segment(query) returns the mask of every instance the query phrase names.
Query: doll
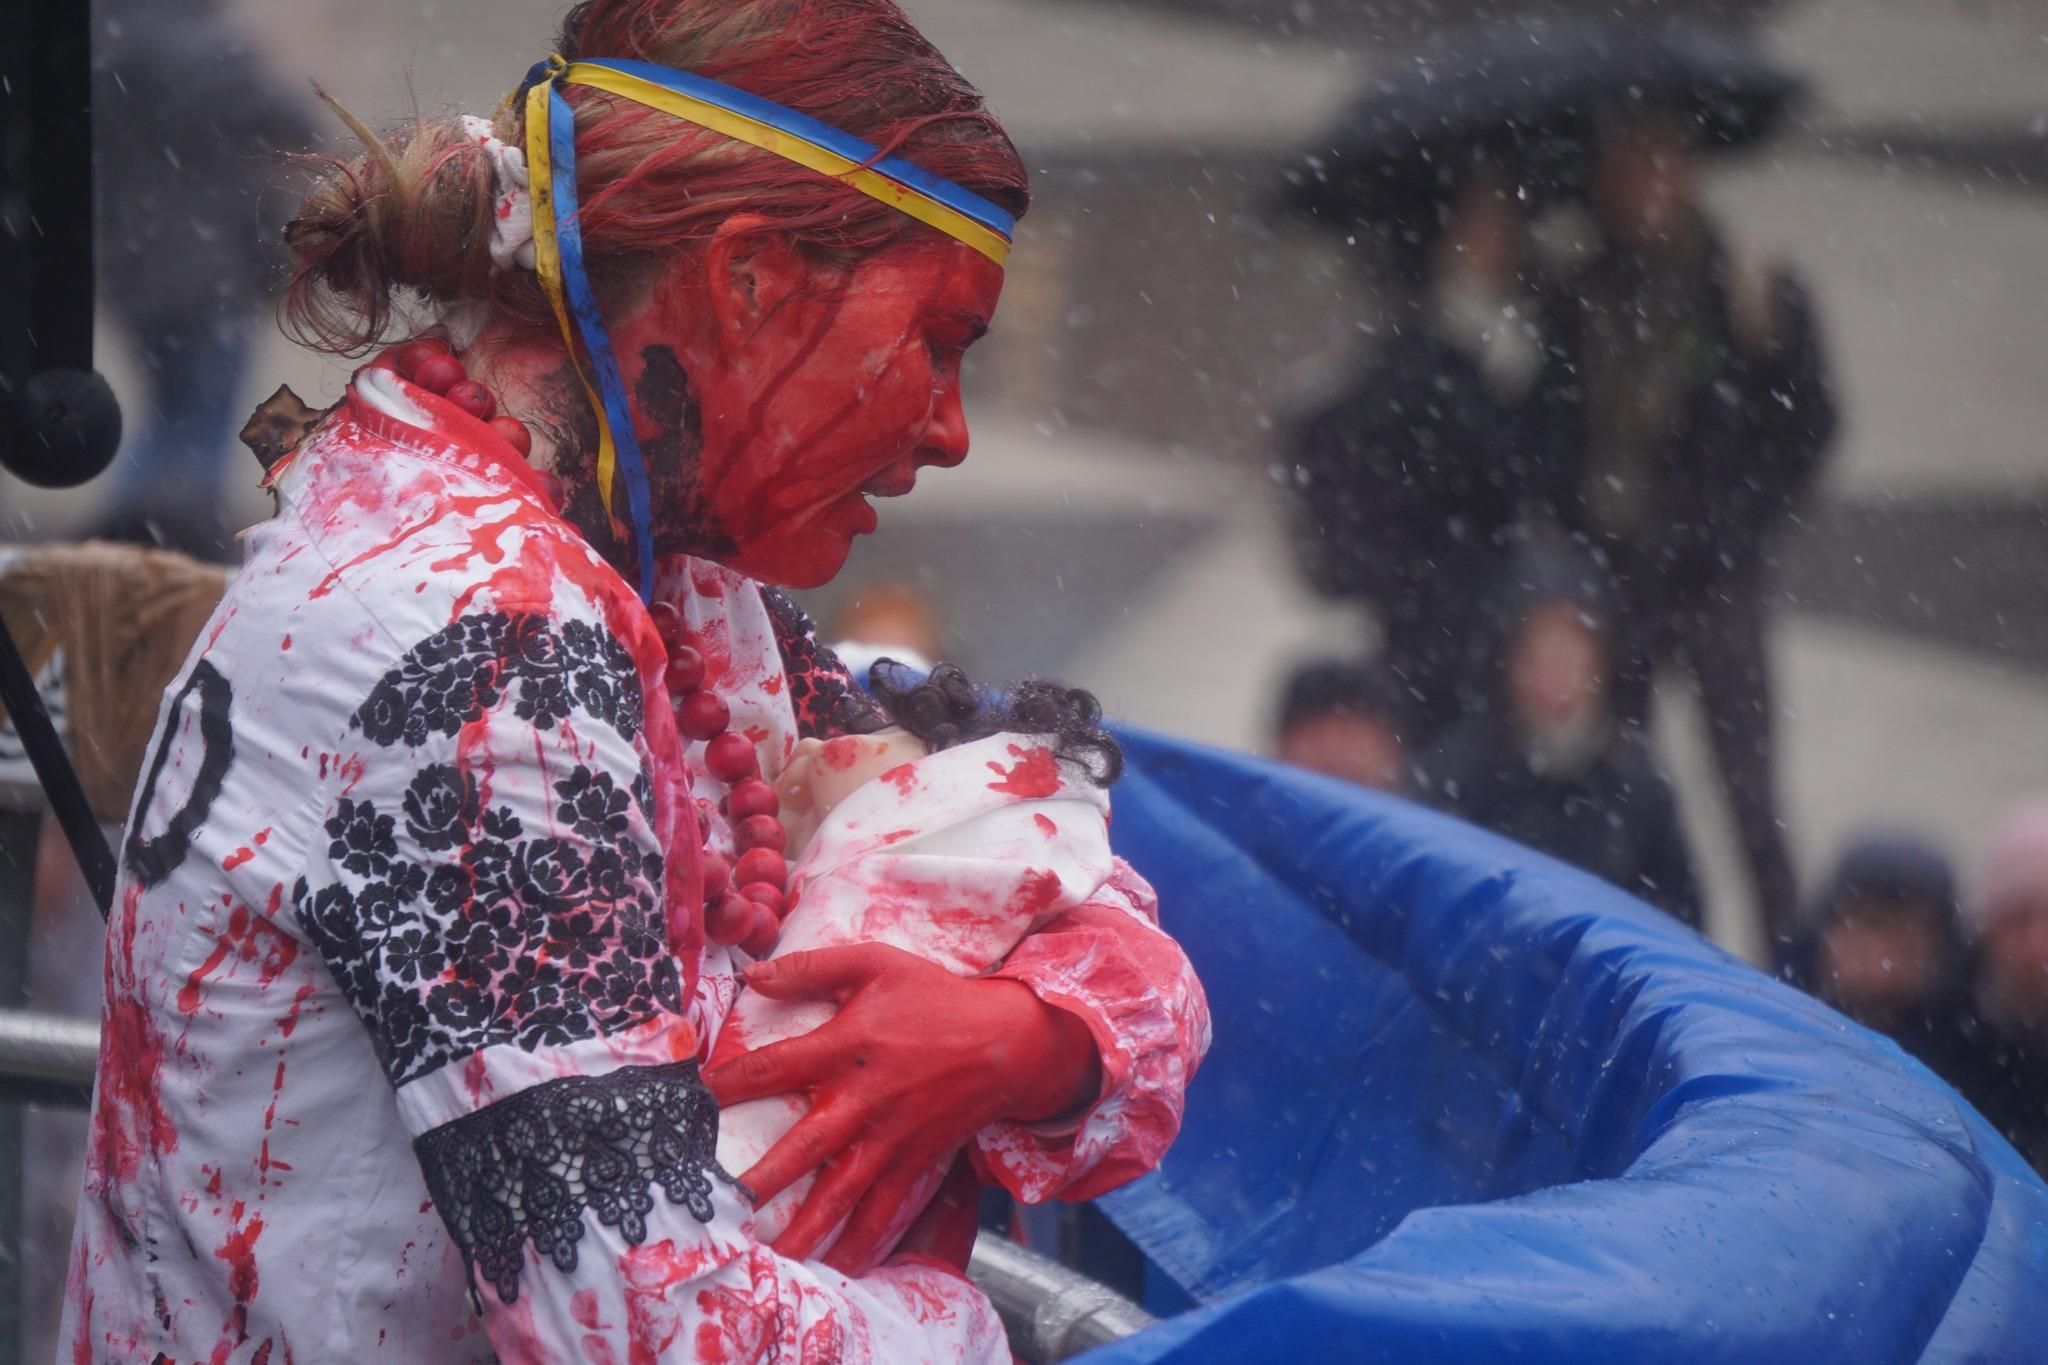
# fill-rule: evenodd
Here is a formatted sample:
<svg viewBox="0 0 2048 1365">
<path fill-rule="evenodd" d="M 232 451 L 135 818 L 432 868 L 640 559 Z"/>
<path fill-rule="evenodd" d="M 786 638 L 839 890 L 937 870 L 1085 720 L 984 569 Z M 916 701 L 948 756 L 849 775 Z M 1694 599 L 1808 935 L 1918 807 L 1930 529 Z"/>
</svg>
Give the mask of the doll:
<svg viewBox="0 0 2048 1365">
<path fill-rule="evenodd" d="M 1033 928 L 1093 897 L 1111 875 L 1107 788 L 1121 770 L 1121 751 L 1099 725 L 1100 705 L 1087 693 L 1044 681 L 1027 682 L 1005 697 L 980 694 L 958 668 L 942 664 L 924 681 L 885 660 L 874 669 L 871 686 L 893 724 L 873 733 L 802 741 L 775 783 L 792 857 L 786 916 L 770 956 L 870 942 L 887 943 L 968 977 L 994 968 Z M 833 1005 L 814 1001 L 777 1001 L 743 990 L 719 1034 L 712 1062 L 808 1032 L 832 1017 Z M 772 1147 L 807 1111 L 803 1097 L 787 1095 L 732 1105 L 721 1113 L 718 1157 L 726 1171 L 744 1171 Z M 807 1176 L 755 1211 L 755 1236 L 769 1242 L 785 1228 L 813 1182 Z M 925 1200 L 928 1190 L 903 1211 L 906 1224 Z"/>
</svg>

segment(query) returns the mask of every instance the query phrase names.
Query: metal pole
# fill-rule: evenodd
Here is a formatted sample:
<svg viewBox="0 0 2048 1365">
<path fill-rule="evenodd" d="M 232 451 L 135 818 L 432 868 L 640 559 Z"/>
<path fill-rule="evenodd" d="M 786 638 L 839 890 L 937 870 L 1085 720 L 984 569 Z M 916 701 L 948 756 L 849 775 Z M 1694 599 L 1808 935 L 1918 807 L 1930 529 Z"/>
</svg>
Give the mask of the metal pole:
<svg viewBox="0 0 2048 1365">
<path fill-rule="evenodd" d="M 116 863 L 79 779 L 5 620 L 0 618 L 0 698 L 42 785 L 51 813 L 55 815 L 104 918 L 110 914 L 117 877 Z"/>
<path fill-rule="evenodd" d="M 33 909 L 34 874 L 40 838 L 40 812 L 0 811 L 0 1005 L 14 1013 L 26 1000 L 28 943 Z M 19 1351 L 22 1337 L 24 1256 L 23 1139 L 27 1095 L 0 1094 L 0 1240 L 0 1352 L 11 1358 Z"/>
<path fill-rule="evenodd" d="M 1050 1365 L 1142 1331 L 1156 1321 L 1136 1305 L 1101 1284 L 1001 1238 L 985 1236 L 977 1241 L 969 1265 L 969 1276 L 987 1294 L 1006 1324 L 1014 1352 L 1030 1365 Z"/>
</svg>

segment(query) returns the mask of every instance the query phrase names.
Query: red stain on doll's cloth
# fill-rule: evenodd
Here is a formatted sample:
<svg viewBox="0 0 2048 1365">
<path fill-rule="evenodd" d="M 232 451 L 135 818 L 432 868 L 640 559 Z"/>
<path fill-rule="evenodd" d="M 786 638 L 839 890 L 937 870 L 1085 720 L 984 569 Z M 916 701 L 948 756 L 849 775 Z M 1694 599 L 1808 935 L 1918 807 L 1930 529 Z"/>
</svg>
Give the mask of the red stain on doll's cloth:
<svg viewBox="0 0 2048 1365">
<path fill-rule="evenodd" d="M 913 764 L 906 763 L 890 769 L 881 774 L 879 780 L 895 787 L 900 796 L 908 797 L 913 792 L 918 780 L 918 775 Z"/>
<path fill-rule="evenodd" d="M 1041 813 L 1034 813 L 1033 818 L 1035 824 L 1046 837 L 1050 838 L 1058 835 L 1058 827 L 1051 819 Z"/>
<path fill-rule="evenodd" d="M 1016 915 L 1034 917 L 1051 909 L 1062 898 L 1063 886 L 1057 874 L 1047 869 L 1031 869 L 1025 873 L 1017 889 L 1005 907 L 1006 911 Z"/>
<path fill-rule="evenodd" d="M 1020 761 L 1006 771 L 999 762 L 990 762 L 987 767 L 1002 780 L 987 784 L 990 790 L 1029 799 L 1051 798 L 1058 793 L 1061 778 L 1057 762 L 1051 749 L 1042 746 L 1026 749 L 1017 745 L 1008 745 L 1008 752 Z"/>
</svg>

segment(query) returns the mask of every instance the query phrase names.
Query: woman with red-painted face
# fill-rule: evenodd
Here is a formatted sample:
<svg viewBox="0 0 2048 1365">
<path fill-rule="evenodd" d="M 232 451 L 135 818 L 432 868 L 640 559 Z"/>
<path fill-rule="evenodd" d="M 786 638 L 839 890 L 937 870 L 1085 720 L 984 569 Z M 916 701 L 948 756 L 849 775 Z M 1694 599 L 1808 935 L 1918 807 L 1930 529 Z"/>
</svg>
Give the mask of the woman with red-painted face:
<svg viewBox="0 0 2048 1365">
<path fill-rule="evenodd" d="M 628 1360 L 1008 1360 L 999 1322 L 957 1267 L 971 1238 L 971 1202 L 951 1187 L 923 1205 L 932 1164 L 956 1149 L 1021 1199 L 1088 1198 L 1147 1170 L 1171 1139 L 1208 1027 L 1199 986 L 1128 869 L 1058 907 L 992 971 L 968 979 L 884 945 L 766 956 L 793 886 L 780 778 L 803 742 L 870 733 L 884 722 L 777 590 L 831 579 L 885 498 L 967 455 L 958 360 L 993 317 L 1025 172 L 982 100 L 885 0 L 590 0 L 570 11 L 556 49 L 493 117 L 426 122 L 386 140 L 348 118 L 367 154 L 326 168 L 287 233 L 298 263 L 286 318 L 318 348 L 369 357 L 336 407 L 313 413 L 282 390 L 246 431 L 279 506 L 167 699 L 127 836 L 109 947 L 104 1040 L 63 1337 L 75 1359 Z M 837 1006 L 822 1027 L 701 1072 L 743 982 L 760 996 Z M 745 1172 L 716 1164 L 719 1104 L 799 1095 L 807 1118 Z M 800 1208 L 772 1245 L 755 1224 L 755 1204 L 809 1178 Z M 1011 792 L 1034 777 L 998 764 L 985 786 Z"/>
</svg>

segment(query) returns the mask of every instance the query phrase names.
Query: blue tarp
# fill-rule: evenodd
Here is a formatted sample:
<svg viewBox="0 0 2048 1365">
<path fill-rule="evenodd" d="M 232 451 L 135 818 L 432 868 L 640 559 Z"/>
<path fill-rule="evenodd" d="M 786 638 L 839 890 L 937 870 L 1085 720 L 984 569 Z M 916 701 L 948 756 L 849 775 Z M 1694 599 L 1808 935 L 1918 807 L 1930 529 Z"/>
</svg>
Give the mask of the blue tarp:
<svg viewBox="0 0 2048 1365">
<path fill-rule="evenodd" d="M 1204 1306 L 1087 1359 L 1097 1365 L 1160 1361 L 1512 1361 L 1520 1365 L 1758 1362 L 2048 1361 L 2048 1190 L 1962 1099 L 1894 1047 L 1733 959 L 1616 889 L 1445 817 L 1244 758 L 1133 732 L 1113 832 L 1121 851 L 1159 886 L 1169 928 L 1189 951 L 1211 994 L 1216 1044 L 1191 1091 L 1185 1130 L 1157 1173 L 1102 1202 L 1114 1221 Z"/>
</svg>

